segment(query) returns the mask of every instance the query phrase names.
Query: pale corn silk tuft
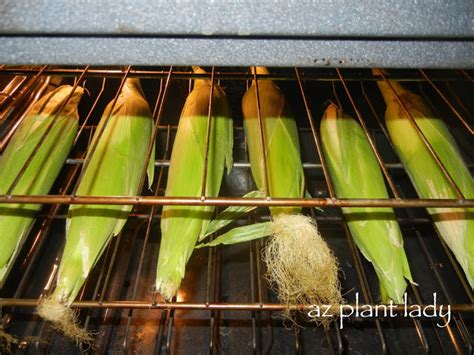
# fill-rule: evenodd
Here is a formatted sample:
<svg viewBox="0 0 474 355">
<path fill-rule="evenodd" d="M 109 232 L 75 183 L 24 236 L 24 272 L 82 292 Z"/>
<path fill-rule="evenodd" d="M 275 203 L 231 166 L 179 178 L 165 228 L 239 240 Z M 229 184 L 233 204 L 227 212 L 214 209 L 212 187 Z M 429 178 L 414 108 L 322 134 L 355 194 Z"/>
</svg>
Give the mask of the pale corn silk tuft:
<svg viewBox="0 0 474 355">
<path fill-rule="evenodd" d="M 263 251 L 263 259 L 267 266 L 267 277 L 269 282 L 275 286 L 275 290 L 281 302 L 288 305 L 297 304 L 320 305 L 331 305 L 332 315 L 337 315 L 343 300 L 341 296 L 340 283 L 338 279 L 338 263 L 332 252 L 322 238 L 314 221 L 309 217 L 298 214 L 292 215 L 282 214 L 274 217 L 272 225 L 272 234 Z M 332 318 L 319 318 L 315 317 L 310 320 L 327 325 Z M 282 315 L 292 318 L 290 311 L 286 309 Z"/>
<path fill-rule="evenodd" d="M 80 325 L 75 311 L 69 307 L 57 300 L 52 298 L 48 298 L 41 301 L 38 307 L 38 314 L 44 319 L 51 322 L 52 327 L 77 343 L 88 344 L 93 344 L 93 335 Z"/>
</svg>

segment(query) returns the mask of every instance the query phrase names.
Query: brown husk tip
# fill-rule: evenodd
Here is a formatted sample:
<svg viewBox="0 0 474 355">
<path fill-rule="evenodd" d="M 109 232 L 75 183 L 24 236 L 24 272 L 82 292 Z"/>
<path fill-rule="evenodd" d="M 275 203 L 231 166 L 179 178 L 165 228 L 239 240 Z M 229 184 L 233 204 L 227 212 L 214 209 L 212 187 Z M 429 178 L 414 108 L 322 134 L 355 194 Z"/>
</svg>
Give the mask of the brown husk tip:
<svg viewBox="0 0 474 355">
<path fill-rule="evenodd" d="M 50 322 L 53 328 L 78 344 L 92 345 L 94 339 L 91 333 L 81 326 L 77 318 L 77 313 L 72 309 L 63 303 L 53 298 L 47 298 L 42 300 L 41 300 L 38 306 L 38 314 L 44 319 Z"/>
<path fill-rule="evenodd" d="M 292 215 L 282 214 L 274 217 L 274 222 L 272 226 L 272 234 L 263 251 L 263 259 L 267 267 L 267 278 L 276 292 L 280 302 L 289 305 L 303 305 L 319 306 L 324 309 L 323 305 L 331 306 L 328 312 L 332 317 L 315 317 L 306 315 L 305 319 L 327 326 L 340 312 L 340 306 L 343 302 L 338 274 L 338 263 L 332 252 L 322 238 L 315 223 L 311 218 L 298 214 Z M 288 307 L 282 315 L 296 324 L 295 313 Z"/>
</svg>

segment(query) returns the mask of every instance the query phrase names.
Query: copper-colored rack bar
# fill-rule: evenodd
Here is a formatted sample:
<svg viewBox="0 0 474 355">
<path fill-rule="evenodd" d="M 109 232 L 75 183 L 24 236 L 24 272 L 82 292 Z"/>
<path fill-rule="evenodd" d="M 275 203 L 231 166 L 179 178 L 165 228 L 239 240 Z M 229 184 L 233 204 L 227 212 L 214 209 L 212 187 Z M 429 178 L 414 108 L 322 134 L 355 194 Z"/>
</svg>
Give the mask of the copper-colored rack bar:
<svg viewBox="0 0 474 355">
<path fill-rule="evenodd" d="M 160 125 L 170 81 L 203 78 L 220 81 L 249 80 L 248 71 L 224 72 L 213 68 L 209 74 L 198 74 L 166 68 L 162 70 L 98 69 L 88 67 L 84 69 L 46 68 L 19 69 L 2 67 L 0 74 L 21 74 L 29 76 L 61 75 L 75 78 L 75 85 L 83 84 L 85 78 L 102 78 L 100 91 L 93 101 L 74 143 L 78 143 L 81 133 L 88 132 L 90 139 L 96 127 L 89 123 L 101 101 L 111 78 L 122 78 L 121 86 L 127 77 L 160 79 L 160 90 L 155 101 L 153 142 L 157 139 L 159 130 L 166 130 L 166 148 L 162 158 L 155 161 L 155 167 L 160 168 L 159 179 L 152 196 L 77 196 L 69 189 L 74 179 L 69 177 L 66 187 L 53 194 L 36 196 L 0 195 L 0 207 L 6 203 L 31 203 L 52 204 L 50 213 L 38 215 L 45 220 L 38 234 L 42 243 L 47 237 L 47 226 L 54 220 L 64 219 L 66 215 L 58 213 L 60 205 L 83 204 L 124 204 L 137 206 L 130 218 L 142 218 L 141 224 L 147 226 L 142 245 L 138 252 L 138 268 L 133 276 L 139 279 L 142 275 L 142 264 L 149 242 L 151 225 L 161 218 L 158 207 L 162 205 L 210 205 L 226 207 L 230 205 L 325 207 L 383 207 L 406 208 L 446 207 L 461 208 L 474 207 L 474 199 L 431 199 L 405 198 L 402 192 L 397 196 L 398 185 L 392 191 L 397 198 L 379 199 L 337 199 L 331 191 L 331 184 L 321 152 L 318 133 L 310 104 L 312 98 L 307 96 L 305 89 L 307 82 L 318 81 L 325 85 L 342 82 L 351 103 L 357 113 L 359 105 L 357 96 L 349 91 L 346 82 L 358 81 L 361 85 L 363 97 L 389 143 L 388 135 L 374 105 L 365 89 L 381 78 L 376 76 L 349 72 L 329 71 L 315 74 L 301 69 L 295 69 L 295 74 L 253 75 L 253 79 L 291 81 L 299 87 L 310 127 L 299 127 L 300 133 L 311 134 L 316 145 L 316 152 L 321 162 L 303 162 L 304 169 L 321 169 L 330 198 L 303 198 L 299 199 L 269 198 L 246 199 L 238 197 L 208 197 L 204 192 L 201 197 L 161 197 L 161 186 L 169 161 L 171 131 L 176 130 L 176 126 Z M 206 282 L 206 301 L 173 302 L 167 303 L 160 302 L 157 293 L 153 292 L 151 301 L 137 300 L 138 282 L 132 284 L 132 294 L 126 300 L 107 296 L 111 274 L 114 270 L 116 253 L 120 241 L 115 239 L 115 244 L 110 245 L 102 264 L 97 266 L 104 268 L 96 281 L 91 279 L 94 295 L 86 294 L 84 288 L 79 299 L 72 306 L 78 309 L 103 310 L 103 323 L 112 311 L 128 310 L 126 333 L 122 346 L 125 352 L 129 350 L 131 336 L 129 332 L 134 310 L 142 309 L 161 311 L 157 321 L 160 325 L 155 346 L 171 351 L 172 338 L 176 332 L 175 311 L 182 310 L 208 310 L 209 334 L 209 352 L 220 352 L 218 328 L 220 324 L 220 312 L 247 311 L 252 314 L 252 348 L 255 353 L 265 353 L 270 350 L 274 341 L 272 325 L 268 325 L 268 336 L 262 339 L 262 324 L 257 321 L 258 317 L 287 309 L 288 305 L 271 302 L 264 291 L 263 270 L 260 264 L 260 241 L 249 243 L 250 265 L 250 298 L 244 302 L 222 302 L 219 295 L 220 271 L 222 261 L 216 248 L 209 250 L 208 275 Z M 464 313 L 474 313 L 474 305 L 468 302 L 472 295 L 463 275 L 450 251 L 446 247 L 443 250 L 468 296 L 466 300 L 456 303 L 435 264 L 432 265 L 446 303 L 437 307 L 449 307 L 453 313 L 453 321 L 446 329 L 440 330 L 433 325 L 436 334 L 443 332 L 449 339 L 454 349 L 471 349 L 470 332 L 463 319 Z M 31 277 L 29 270 L 34 269 L 39 247 L 35 234 L 34 243 L 22 266 L 27 270 L 21 277 L 20 286 L 13 295 L 0 299 L 0 308 L 5 307 L 3 325 L 8 325 L 15 316 L 14 307 L 36 307 L 38 298 L 30 298 L 22 287 Z M 341 308 L 346 316 L 352 311 L 378 306 L 367 278 L 367 272 L 360 254 L 347 234 L 351 256 L 356 265 L 358 274 L 354 281 L 366 296 L 362 305 L 347 304 Z M 385 80 L 413 81 L 424 83 L 458 80 L 471 85 L 472 79 L 464 71 L 446 76 L 438 73 L 430 74 L 431 82 L 415 71 L 409 73 L 386 75 Z M 347 350 L 340 331 L 335 323 L 334 328 L 321 333 L 333 353 L 342 353 Z M 427 322 L 414 319 L 411 327 L 423 351 L 427 353 L 431 350 L 426 338 Z M 411 286 L 407 310 L 426 306 L 417 287 Z M 389 344 L 384 338 L 389 333 L 387 323 L 376 319 L 376 325 L 383 351 L 389 351 Z M 400 224 L 418 226 L 432 223 L 430 219 L 409 215 L 409 218 L 399 217 Z M 87 166 L 83 158 L 69 157 L 64 168 L 76 171 Z M 381 165 L 394 176 L 404 170 L 399 162 L 384 162 L 380 159 Z M 311 208 L 311 212 L 315 220 L 345 225 L 340 217 L 315 215 Z M 294 334 L 295 351 L 301 350 L 303 342 L 300 334 Z M 50 281 L 54 279 L 61 252 L 59 247 L 55 264 L 49 276 Z M 248 161 L 234 162 L 234 167 L 247 169 L 248 176 L 250 172 Z M 289 305 L 290 310 L 309 310 L 310 305 Z M 405 305 L 393 305 L 394 314 L 405 311 Z M 86 320 L 86 327 L 91 325 L 89 314 L 95 314 L 89 311 Z M 365 118 L 361 113 L 357 118 L 365 124 Z M 374 153 L 378 155 L 378 148 L 373 144 Z M 426 248 L 422 251 L 430 258 L 429 252 Z M 141 182 L 142 187 L 146 176 L 144 172 Z M 120 86 L 115 95 L 115 101 L 120 92 Z M 146 211 L 139 206 L 151 206 Z M 236 132 L 241 131 L 243 127 L 235 127 Z M 149 147 L 148 152 L 149 157 L 153 147 Z M 365 127 L 366 134 L 369 135 L 369 128 Z M 89 154 L 94 149 L 89 145 Z"/>
<path fill-rule="evenodd" d="M 267 146 L 266 142 L 265 127 L 264 118 L 262 117 L 260 97 L 258 81 L 260 80 L 257 74 L 257 68 L 252 66 L 253 81 L 255 85 L 255 95 L 257 110 L 257 116 L 259 128 L 259 141 L 262 153 L 263 163 L 264 187 L 263 185 L 265 196 L 266 194 L 266 200 L 270 199 L 271 194 L 269 180 L 267 158 Z"/>
<path fill-rule="evenodd" d="M 308 120 L 310 124 L 313 139 L 315 143 L 317 152 L 321 165 L 328 190 L 330 198 L 335 198 L 335 194 L 333 185 L 331 180 L 329 174 L 326 161 L 322 151 L 321 143 L 318 135 L 318 131 L 315 124 L 308 102 L 304 89 L 299 69 L 295 67 L 295 71 L 298 83 L 299 89 L 300 89 Z"/>
<path fill-rule="evenodd" d="M 16 119 L 11 121 L 6 129 L 6 133 L 2 138 L 0 142 L 0 152 L 3 152 L 18 127 L 32 107 L 34 103 L 42 94 L 46 89 L 50 82 L 49 77 L 42 82 L 42 71 L 46 66 L 41 69 L 36 76 L 31 79 L 19 93 L 19 97 L 4 108 L 0 117 L 0 125 L 7 121 L 9 117 L 16 117 Z"/>
<path fill-rule="evenodd" d="M 72 205 L 77 204 L 129 205 L 186 205 L 195 206 L 199 205 L 228 206 L 288 206 L 311 207 L 384 207 L 403 208 L 414 207 L 418 208 L 437 207 L 467 208 L 474 207 L 474 200 L 470 199 L 465 200 L 443 199 L 347 199 L 313 198 L 247 198 L 207 197 L 204 199 L 192 197 L 184 197 L 138 196 L 134 197 L 126 196 L 98 196 L 44 195 L 0 195 L 0 204 L 5 203 L 64 204 Z"/>
<path fill-rule="evenodd" d="M 119 300 L 115 301 L 77 301 L 70 304 L 74 308 L 111 308 L 134 309 L 168 309 L 219 310 L 229 311 L 232 310 L 258 310 L 281 311 L 286 309 L 295 310 L 309 310 L 315 305 L 302 305 L 304 304 L 291 305 L 275 303 L 226 303 L 187 303 L 181 302 L 155 303 L 139 301 L 132 301 Z M 37 299 L 24 299 L 0 298 L 0 307 L 35 307 L 39 304 Z M 474 312 L 474 304 L 437 304 L 436 310 L 444 309 L 445 311 L 449 306 L 452 312 Z M 340 306 L 344 314 L 352 310 L 361 312 L 366 307 L 375 307 L 379 304 L 361 303 L 359 304 L 345 304 Z M 418 308 L 425 308 L 431 304 L 414 304 L 410 305 L 398 304 L 392 304 L 391 308 L 395 314 L 406 310 L 410 311 Z"/>
<path fill-rule="evenodd" d="M 210 90 L 208 104 L 208 112 L 206 132 L 205 143 L 204 160 L 202 169 L 201 190 L 201 198 L 203 201 L 206 197 L 207 171 L 208 169 L 209 152 L 209 148 L 211 137 L 211 133 L 213 118 L 213 102 L 214 96 L 215 78 L 215 69 L 216 68 L 212 67 L 211 72 L 211 76 L 210 83 L 211 81 Z"/>
<path fill-rule="evenodd" d="M 302 165 L 304 169 L 322 169 L 323 167 L 322 163 L 303 162 Z M 170 163 L 169 159 L 159 159 L 154 162 L 155 167 L 169 167 Z M 69 158 L 66 160 L 66 164 L 73 165 L 80 165 L 84 163 L 84 159 L 76 158 Z M 247 161 L 238 161 L 233 163 L 233 168 L 250 168 L 250 163 Z M 384 163 L 385 167 L 390 170 L 390 169 L 394 169 L 403 170 L 403 165 L 400 163 Z M 469 169 L 474 169 L 474 164 L 471 163 L 467 164 Z M 160 126 L 160 129 L 168 130 L 168 127 L 164 128 Z M 173 127 L 169 126 L 169 130 L 173 130 Z"/>
</svg>

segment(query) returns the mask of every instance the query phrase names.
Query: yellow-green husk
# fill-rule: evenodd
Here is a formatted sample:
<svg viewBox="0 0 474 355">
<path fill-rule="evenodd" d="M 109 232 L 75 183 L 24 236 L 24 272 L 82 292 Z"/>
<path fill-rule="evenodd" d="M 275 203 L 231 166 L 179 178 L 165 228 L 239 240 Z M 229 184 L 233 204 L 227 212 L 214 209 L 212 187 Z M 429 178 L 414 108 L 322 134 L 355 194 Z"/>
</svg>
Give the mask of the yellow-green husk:
<svg viewBox="0 0 474 355">
<path fill-rule="evenodd" d="M 78 112 L 77 108 L 83 93 L 82 87 L 77 87 L 69 100 L 65 103 L 74 88 L 68 85 L 63 85 L 45 95 L 36 102 L 18 127 L 0 158 L 0 194 L 5 194 L 14 181 L 50 124 L 55 120 L 54 124 L 48 133 L 13 190 L 11 194 L 20 195 L 43 195 L 49 192 L 66 159 L 78 130 Z M 42 206 L 37 204 L 0 204 L 0 288 L 3 283 L 12 264 L 34 221 L 35 216 Z M 59 113 L 59 110 L 64 103 L 64 108 Z"/>
<path fill-rule="evenodd" d="M 91 143 L 91 147 L 97 143 L 97 147 L 90 157 L 90 149 L 85 159 L 90 161 L 75 194 L 79 196 L 135 196 L 139 194 L 140 182 L 144 167 L 148 165 L 148 180 L 151 185 L 153 178 L 154 151 L 149 162 L 145 161 L 151 141 L 153 129 L 153 119 L 138 79 L 128 78 L 125 83 L 115 105 L 111 102 L 106 108 Z M 59 267 L 56 286 L 48 299 L 42 301 L 38 310 L 42 317 L 53 322 L 53 326 L 59 329 L 66 335 L 79 341 L 90 341 L 90 335 L 77 325 L 73 312 L 67 308 L 75 299 L 86 279 L 112 237 L 118 235 L 125 224 L 132 207 L 131 205 L 71 205 L 66 223 L 66 242 Z M 102 135 L 98 141 L 98 134 L 103 130 Z"/>
<path fill-rule="evenodd" d="M 457 199 L 459 196 L 428 149 L 405 110 L 407 109 L 419 128 L 466 199 L 474 199 L 474 181 L 460 153 L 448 126 L 440 118 L 436 116 L 425 102 L 422 97 L 406 89 L 399 83 L 390 80 L 391 88 L 388 82 L 378 80 L 377 84 L 387 105 L 385 116 L 385 121 L 390 138 L 402 163 L 407 171 L 408 175 L 418 194 L 421 198 L 444 199 Z M 454 254 L 457 260 L 463 269 L 471 288 L 474 288 L 474 208 L 427 208 L 440 235 Z M 399 102 L 395 93 L 403 103 L 404 108 Z M 374 74 L 380 74 L 380 70 L 374 70 Z"/>
<path fill-rule="evenodd" d="M 389 198 L 381 170 L 378 164 L 377 159 L 363 130 L 359 123 L 343 113 L 341 108 L 334 104 L 330 104 L 324 114 L 320 127 L 322 145 L 332 183 L 338 198 L 361 198 L 374 199 Z M 392 208 L 356 207 L 358 208 L 341 208 L 348 226 L 356 244 L 366 259 L 373 264 L 379 280 L 382 298 L 386 295 L 397 303 L 402 303 L 404 293 L 407 285 L 405 279 L 412 281 L 410 270 L 403 246 L 403 238 L 396 217 Z"/>
<path fill-rule="evenodd" d="M 208 116 L 209 100 L 211 92 L 211 81 L 204 79 L 195 79 L 194 88 L 188 96 L 181 114 L 171 156 L 165 196 L 200 197 L 202 187 L 203 173 L 206 150 L 206 138 L 208 123 Z M 185 273 L 185 268 L 198 239 L 204 235 L 215 210 L 215 206 L 165 206 L 162 211 L 161 226 L 161 241 L 157 269 L 156 288 L 166 300 L 171 299 L 177 292 Z M 218 196 L 223 176 L 225 166 L 229 173 L 232 166 L 233 125 L 230 110 L 225 93 L 216 83 L 214 87 L 212 102 L 212 114 L 209 141 L 206 180 L 206 196 L 213 197 Z M 200 73 L 206 73 L 203 69 L 195 67 L 193 72 Z"/>
<path fill-rule="evenodd" d="M 267 264 L 267 275 L 270 282 L 276 285 L 276 291 L 281 301 L 288 304 L 304 303 L 315 304 L 338 304 L 342 301 L 337 274 L 338 270 L 337 262 L 331 251 L 321 237 L 314 221 L 301 215 L 301 207 L 275 207 L 271 209 L 273 222 L 270 228 L 272 237 L 268 240 L 262 256 Z M 256 84 L 255 80 L 243 97 L 242 106 L 246 138 L 252 174 L 259 190 L 267 192 L 270 197 L 303 198 L 305 194 L 305 183 L 296 124 L 289 110 L 288 105 L 282 92 L 271 80 L 258 80 L 258 86 L 260 109 L 260 124 L 256 94 Z M 256 74 L 270 74 L 265 67 L 255 67 Z M 268 191 L 265 191 L 265 171 L 268 177 Z M 263 126 L 264 150 L 262 149 L 261 126 Z M 326 280 L 321 284 L 317 280 Z M 307 277 L 310 273 L 314 277 Z M 266 166 L 263 164 L 266 157 Z"/>
</svg>

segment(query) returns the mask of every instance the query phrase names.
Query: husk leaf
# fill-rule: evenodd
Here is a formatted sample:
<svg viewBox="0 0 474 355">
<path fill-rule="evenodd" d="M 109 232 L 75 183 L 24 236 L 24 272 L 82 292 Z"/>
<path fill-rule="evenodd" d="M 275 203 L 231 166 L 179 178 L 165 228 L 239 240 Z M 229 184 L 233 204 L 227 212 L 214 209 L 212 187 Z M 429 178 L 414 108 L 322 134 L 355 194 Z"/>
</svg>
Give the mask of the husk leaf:
<svg viewBox="0 0 474 355">
<path fill-rule="evenodd" d="M 182 196 L 197 197 L 201 196 L 201 186 L 205 156 L 208 119 L 209 96 L 211 92 L 211 81 L 204 79 L 196 79 L 194 83 L 194 88 L 188 96 L 181 114 L 171 156 L 165 196 Z M 176 293 L 185 274 L 185 268 L 198 239 L 204 236 L 214 211 L 214 206 L 165 206 L 162 211 L 161 228 L 161 241 L 158 261 L 156 283 L 155 288 L 161 293 L 165 299 L 171 299 Z M 217 196 L 219 192 L 225 167 L 229 173 L 232 166 L 232 148 L 233 140 L 232 119 L 226 96 L 222 89 L 215 83 L 213 95 L 212 117 L 209 140 L 206 180 L 206 196 Z M 194 72 L 205 73 L 200 67 L 194 67 Z"/>
<path fill-rule="evenodd" d="M 438 164 L 425 145 L 406 112 L 399 102 L 387 82 L 377 81 L 387 106 L 385 117 L 385 121 L 389 134 L 397 153 L 409 176 L 420 198 L 446 199 L 455 199 L 459 198 Z M 440 159 L 442 163 L 466 199 L 474 199 L 474 181 L 459 151 L 454 138 L 444 121 L 435 115 L 421 97 L 404 88 L 401 84 L 391 81 L 391 85 Z M 457 260 L 463 269 L 470 285 L 474 289 L 474 208 L 427 208 L 440 235 L 454 254 Z M 374 74 L 380 74 L 379 70 L 374 70 Z"/>
<path fill-rule="evenodd" d="M 389 197 L 377 159 L 361 126 L 353 119 L 343 113 L 337 105 L 331 104 L 326 110 L 321 123 L 320 129 L 323 151 L 326 158 L 330 175 L 338 198 L 385 198 Z M 406 256 L 403 247 L 403 238 L 392 208 L 374 208 L 363 207 L 359 208 L 342 208 L 348 226 L 356 244 L 366 259 L 372 263 L 379 279 L 381 290 L 381 295 L 386 295 L 398 303 L 402 303 L 403 295 L 407 286 L 405 278 L 412 282 L 412 278 Z"/>
<path fill-rule="evenodd" d="M 90 158 L 90 162 L 77 189 L 77 196 L 134 196 L 138 194 L 140 180 L 153 130 L 153 119 L 147 102 L 141 90 L 139 80 L 130 78 L 126 81 L 115 105 L 112 110 L 112 101 L 106 108 L 91 144 L 98 143 L 92 156 L 87 155 L 86 160 Z M 42 317 L 53 322 L 53 326 L 78 342 L 90 342 L 90 334 L 78 326 L 75 316 L 69 305 L 73 302 L 89 274 L 112 237 L 120 233 L 132 208 L 130 205 L 71 205 L 66 223 L 66 243 L 59 267 L 56 287 L 50 297 L 41 301 L 37 311 Z M 97 137 L 110 113 L 110 117 L 99 141 Z M 153 170 L 149 170 L 149 183 L 153 178 Z M 154 161 L 154 155 L 150 158 Z"/>
<path fill-rule="evenodd" d="M 12 193 L 19 195 L 43 195 L 49 192 L 66 159 L 78 130 L 78 112 L 77 108 L 84 91 L 81 87 L 77 87 L 60 114 L 14 189 Z M 36 102 L 16 130 L 0 159 L 0 194 L 6 193 L 52 121 L 53 121 L 61 106 L 70 94 L 73 87 L 68 85 L 63 85 L 45 95 Z M 42 206 L 35 204 L 1 204 L 0 209 L 0 236 L 1 240 L 0 257 L 0 288 L 3 283 L 11 266 L 33 223 L 36 215 Z"/>
</svg>

